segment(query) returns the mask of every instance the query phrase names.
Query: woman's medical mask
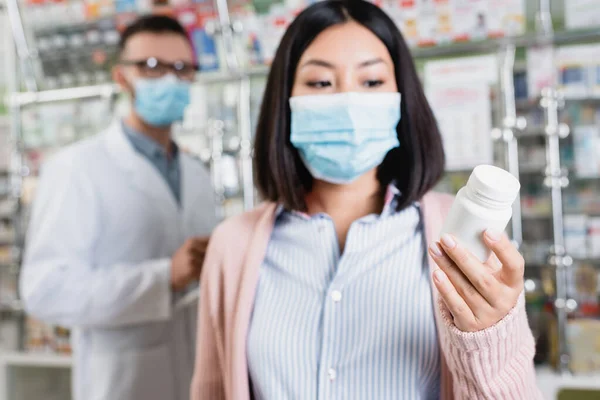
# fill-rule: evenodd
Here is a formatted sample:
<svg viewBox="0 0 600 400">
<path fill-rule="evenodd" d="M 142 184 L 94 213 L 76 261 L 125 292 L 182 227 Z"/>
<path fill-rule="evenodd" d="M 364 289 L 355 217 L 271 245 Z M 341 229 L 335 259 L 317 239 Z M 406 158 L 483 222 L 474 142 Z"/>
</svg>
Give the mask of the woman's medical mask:
<svg viewBox="0 0 600 400">
<path fill-rule="evenodd" d="M 172 74 L 168 74 L 163 77 L 153 79 L 139 78 L 134 82 L 135 98 L 134 107 L 136 112 L 140 117 L 144 121 L 150 125 L 159 127 L 168 126 L 174 122 L 183 119 L 184 112 L 190 101 L 190 83 L 180 80 Z"/>
<path fill-rule="evenodd" d="M 291 144 L 297 148 L 306 167 L 314 178 L 337 184 L 348 184 L 380 164 L 390 150 L 400 145 L 397 135 L 397 126 L 400 120 L 400 107 L 401 97 L 400 93 L 346 93 L 290 97 L 291 117 Z"/>
</svg>

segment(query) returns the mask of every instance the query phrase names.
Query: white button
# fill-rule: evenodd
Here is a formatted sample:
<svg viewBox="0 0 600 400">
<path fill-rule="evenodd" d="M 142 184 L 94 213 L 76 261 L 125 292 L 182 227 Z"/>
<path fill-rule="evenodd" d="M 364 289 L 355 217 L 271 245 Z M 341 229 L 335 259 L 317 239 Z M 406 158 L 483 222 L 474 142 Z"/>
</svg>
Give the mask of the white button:
<svg viewBox="0 0 600 400">
<path fill-rule="evenodd" d="M 328 371 L 328 376 L 330 380 L 330 381 L 334 381 L 336 379 L 337 375 L 336 371 L 332 368 L 331 367 Z"/>
<path fill-rule="evenodd" d="M 335 290 L 331 293 L 331 297 L 333 301 L 337 303 L 337 302 L 341 301 L 342 297 L 342 293 L 340 291 L 336 290 Z"/>
</svg>

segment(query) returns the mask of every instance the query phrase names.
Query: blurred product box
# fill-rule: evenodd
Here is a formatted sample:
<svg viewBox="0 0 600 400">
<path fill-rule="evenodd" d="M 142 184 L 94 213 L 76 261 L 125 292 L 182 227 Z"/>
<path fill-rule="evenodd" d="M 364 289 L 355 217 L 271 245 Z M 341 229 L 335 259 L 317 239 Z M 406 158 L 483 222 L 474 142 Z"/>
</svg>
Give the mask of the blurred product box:
<svg viewBox="0 0 600 400">
<path fill-rule="evenodd" d="M 588 249 L 589 257 L 594 258 L 600 258 L 600 217 L 590 217 L 588 220 Z"/>
<path fill-rule="evenodd" d="M 573 214 L 573 215 L 564 215 L 564 224 L 565 246 L 568 254 L 569 254 L 575 258 L 587 258 L 587 225 L 588 217 L 585 215 L 579 215 Z"/>
<path fill-rule="evenodd" d="M 573 134 L 575 161 L 575 171 L 578 177 L 592 178 L 600 176 L 600 128 L 596 125 L 586 125 L 574 127 Z"/>
<path fill-rule="evenodd" d="M 570 354 L 570 368 L 572 372 L 584 374 L 585 373 L 600 372 L 600 320 L 594 319 L 574 319 L 568 321 L 567 328 L 567 337 Z"/>
<path fill-rule="evenodd" d="M 596 44 L 585 45 L 566 46 L 558 48 L 556 57 L 559 73 L 559 84 L 566 98 L 580 99 L 590 97 L 596 97 L 600 95 L 600 78 L 597 73 L 600 67 L 600 45 Z"/>
<path fill-rule="evenodd" d="M 64 328 L 51 326 L 43 322 L 31 317 L 27 317 L 26 324 L 25 350 L 30 352 L 47 353 L 70 354 L 72 350 L 70 344 L 70 331 Z"/>
<path fill-rule="evenodd" d="M 564 1 L 565 13 L 565 24 L 568 29 L 578 29 L 589 28 L 597 25 L 600 18 L 600 9 L 597 0 L 570 0 Z"/>
</svg>

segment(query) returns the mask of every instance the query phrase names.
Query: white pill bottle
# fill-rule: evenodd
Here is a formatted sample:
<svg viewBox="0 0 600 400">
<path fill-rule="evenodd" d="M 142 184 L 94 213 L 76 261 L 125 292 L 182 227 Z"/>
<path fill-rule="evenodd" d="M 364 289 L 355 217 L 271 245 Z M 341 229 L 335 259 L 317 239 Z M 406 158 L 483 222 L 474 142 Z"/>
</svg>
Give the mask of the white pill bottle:
<svg viewBox="0 0 600 400">
<path fill-rule="evenodd" d="M 489 165 L 480 165 L 475 168 L 470 176 L 466 185 L 459 190 L 445 222 L 440 235 L 451 234 L 456 237 L 459 243 L 464 246 L 483 262 L 489 259 L 491 252 L 483 241 L 483 233 L 487 230 L 493 230 L 497 232 L 504 231 L 512 216 L 512 206 L 520 190 L 520 183 L 512 174 L 500 168 Z"/>
</svg>

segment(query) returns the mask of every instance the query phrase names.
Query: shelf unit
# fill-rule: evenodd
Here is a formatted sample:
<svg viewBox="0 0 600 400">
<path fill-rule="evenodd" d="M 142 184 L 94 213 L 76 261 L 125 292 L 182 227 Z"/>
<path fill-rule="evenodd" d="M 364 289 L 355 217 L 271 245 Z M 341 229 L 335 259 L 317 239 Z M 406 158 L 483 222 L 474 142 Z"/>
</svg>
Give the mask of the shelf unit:
<svg viewBox="0 0 600 400">
<path fill-rule="evenodd" d="M 17 352 L 9 353 L 0 354 L 0 365 L 3 365 L 17 367 L 31 367 L 54 368 L 70 368 L 72 365 L 72 357 L 67 355 L 45 354 Z"/>
<path fill-rule="evenodd" d="M 28 385 L 27 381 L 31 381 L 42 370 L 49 376 L 46 385 L 53 390 L 58 386 L 63 388 L 57 391 L 63 393 L 68 390 L 69 384 L 68 382 L 61 384 L 58 380 L 71 370 L 73 361 L 71 357 L 64 355 L 42 354 L 34 354 L 19 352 L 14 353 L 0 353 L 0 400 L 10 400 L 13 393 L 11 387 L 16 385 L 16 376 L 27 376 L 27 379 L 23 379 L 21 391 L 28 392 L 27 387 L 35 389 L 35 385 Z M 62 395 L 55 393 L 53 398 L 57 399 L 67 399 Z M 32 399 L 30 393 L 20 395 L 24 398 Z M 39 392 L 45 393 L 48 395 L 47 391 L 38 387 Z M 36 370 L 37 374 L 32 373 Z M 59 372 L 63 372 L 62 376 Z"/>
<path fill-rule="evenodd" d="M 1 119 L 0 123 L 9 126 L 11 130 L 12 157 L 10 170 L 6 172 L 11 182 L 9 196 L 15 200 L 18 206 L 14 213 L 9 216 L 16 223 L 23 220 L 23 208 L 20 201 L 23 188 L 23 180 L 31 173 L 25 164 L 24 155 L 26 151 L 30 150 L 24 141 L 22 127 L 23 110 L 29 107 L 36 107 L 46 104 L 94 99 L 101 99 L 109 103 L 111 109 L 115 110 L 117 104 L 116 100 L 121 93 L 116 85 L 105 84 L 39 91 L 32 72 L 36 52 L 29 49 L 17 0 L 6 0 L 15 47 L 12 55 L 14 67 L 13 73 L 15 85 L 4 100 L 10 110 L 10 116 Z M 235 87 L 237 127 L 236 132 L 239 138 L 235 150 L 222 144 L 230 127 L 226 126 L 226 122 L 213 117 L 208 123 L 199 127 L 195 126 L 185 134 L 205 136 L 210 142 L 210 153 L 207 162 L 214 178 L 221 174 L 220 160 L 224 155 L 235 156 L 240 168 L 243 209 L 250 209 L 256 205 L 251 156 L 251 130 L 250 87 L 252 79 L 266 77 L 269 67 L 261 66 L 244 69 L 240 68 L 235 57 L 228 57 L 227 71 L 202 73 L 198 74 L 196 86 L 220 86 L 227 85 Z M 23 343 L 20 343 L 18 352 L 4 353 L 0 349 L 0 382 L 7 374 L 6 370 L 16 367 L 52 367 L 69 368 L 72 364 L 70 356 L 30 353 L 23 352 Z M 25 330 L 24 313 L 19 303 L 0 307 L 0 313 L 11 314 L 19 317 L 21 338 Z M 215 196 L 219 202 L 228 199 L 226 191 L 219 183 L 220 179 L 214 179 Z M 24 229 L 16 233 L 15 248 L 19 249 L 15 254 L 21 255 L 24 242 Z M 216 36 L 225 42 L 231 40 L 226 31 L 232 27 L 230 23 L 217 30 Z M 16 257 L 5 264 L 17 273 L 20 262 L 20 257 Z M 22 77 L 28 90 L 24 92 L 17 90 L 16 84 Z M 219 11 L 228 13 L 226 2 L 219 2 Z M 23 76 L 18 75 L 18 63 Z M 0 392 L 7 386 L 0 385 Z M 1 392 L 0 399 L 4 398 Z M 52 143 L 53 147 L 58 143 Z"/>
<path fill-rule="evenodd" d="M 560 163 L 560 155 L 556 152 L 560 147 L 561 134 L 557 114 L 562 102 L 575 100 L 561 99 L 558 93 L 550 87 L 539 99 L 515 100 L 513 74 L 515 67 L 515 56 L 517 49 L 543 45 L 557 46 L 598 40 L 600 29 L 553 34 L 549 29 L 521 36 L 427 48 L 416 48 L 411 51 L 415 58 L 424 59 L 481 54 L 496 54 L 501 61 L 500 76 L 500 117 L 491 136 L 504 147 L 504 164 L 515 176 L 538 175 L 541 180 L 544 175 L 552 198 L 552 213 L 533 214 L 522 210 L 520 202 L 516 203 L 511 227 L 513 238 L 518 245 L 522 244 L 522 224 L 535 220 L 545 220 L 553 224 L 553 246 L 544 265 L 551 261 L 556 270 L 557 294 L 554 304 L 559 321 L 558 332 L 560 355 L 559 370 L 568 384 L 580 381 L 567 374 L 568 352 L 566 346 L 566 320 L 571 302 L 564 289 L 565 273 L 573 260 L 564 250 L 562 192 L 568 171 Z M 211 119 L 206 126 L 193 128 L 189 135 L 202 135 L 207 137 L 209 154 L 207 160 L 211 168 L 216 194 L 219 201 L 225 201 L 228 196 L 220 180 L 220 163 L 224 155 L 235 154 L 240 164 L 244 210 L 253 207 L 256 202 L 251 161 L 251 131 L 250 80 L 267 76 L 269 67 L 241 68 L 233 50 L 227 56 L 226 71 L 200 74 L 198 78 L 199 85 L 235 85 L 238 99 L 236 114 L 238 125 L 239 140 L 234 150 L 229 150 L 224 142 L 228 127 L 222 119 Z M 119 94 L 116 85 L 101 85 L 43 91 L 14 92 L 6 99 L 13 111 L 12 124 L 16 153 L 24 150 L 20 134 L 20 115 L 22 108 L 45 103 L 100 97 L 111 101 Z M 519 142 L 531 137 L 543 138 L 546 142 L 547 163 L 543 165 L 524 165 L 518 161 Z M 60 367 L 69 368 L 70 358 L 17 353 L 6 356 L 7 365 Z M 231 50 L 236 32 L 232 23 L 226 0 L 218 0 L 219 26 L 215 33 L 225 48 Z M 13 31 L 20 50 L 19 58 L 24 72 L 30 71 L 33 57 L 28 51 L 20 49 L 26 41 L 19 18 L 15 21 L 14 17 L 19 15 L 13 11 Z M 541 127 L 526 127 L 519 115 L 521 111 L 533 108 L 544 108 L 546 113 L 545 125 Z M 14 195 L 20 195 L 23 171 L 22 157 L 16 154 L 12 171 Z M 559 380 L 553 371 L 543 367 L 540 371 L 541 381 Z M 544 7 L 544 0 L 540 0 L 540 11 L 539 20 L 550 20 Z M 24 81 L 29 89 L 36 89 L 35 83 L 30 77 Z M 17 3 L 12 0 L 8 0 L 9 4 Z M 593 102 L 599 99 L 583 100 Z"/>
</svg>

